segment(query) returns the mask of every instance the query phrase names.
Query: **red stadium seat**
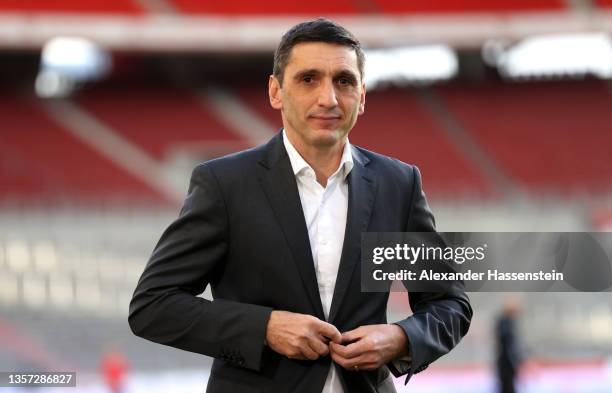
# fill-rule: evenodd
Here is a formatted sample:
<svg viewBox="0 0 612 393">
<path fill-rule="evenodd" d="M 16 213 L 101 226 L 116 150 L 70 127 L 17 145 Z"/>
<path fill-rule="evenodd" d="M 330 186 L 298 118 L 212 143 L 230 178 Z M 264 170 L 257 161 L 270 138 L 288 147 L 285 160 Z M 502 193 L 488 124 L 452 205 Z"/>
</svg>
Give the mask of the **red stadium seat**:
<svg viewBox="0 0 612 393">
<path fill-rule="evenodd" d="M 612 0 L 595 0 L 595 2 L 594 2 L 598 7 L 606 9 L 606 8 L 608 9 L 612 8 Z"/>
<path fill-rule="evenodd" d="M 612 105 L 612 97 L 605 83 L 580 81 L 575 82 L 508 84 L 492 84 L 468 87 L 462 86 L 446 86 L 438 89 L 447 104 L 467 130 L 501 167 L 509 175 L 520 185 L 535 193 L 551 194 L 581 192 L 610 192 L 612 188 L 612 166 L 610 162 L 610 147 L 612 143 L 612 113 L 609 109 Z"/>
<path fill-rule="evenodd" d="M 273 109 L 270 104 L 267 92 L 267 86 L 264 85 L 255 87 L 255 86 L 243 85 L 232 87 L 232 91 L 236 94 L 238 98 L 252 110 L 256 113 L 270 125 L 272 131 L 278 131 L 282 126 L 282 120 L 280 111 Z"/>
<path fill-rule="evenodd" d="M 2 123 L 0 130 L 0 146 L 2 150 L 0 162 L 0 183 L 2 187 L 1 195 L 4 200 L 14 200 L 20 203 L 29 201 L 84 202 L 103 202 L 139 200 L 157 203 L 168 202 L 165 198 L 142 181 L 124 170 L 102 155 L 98 151 L 76 138 L 51 118 L 35 100 L 0 94 L 0 116 Z"/>
<path fill-rule="evenodd" d="M 186 13 L 205 14 L 234 15 L 283 15 L 283 16 L 300 14 L 305 15 L 348 14 L 354 14 L 359 12 L 358 2 L 349 0 L 328 1 L 326 0 L 314 0 L 306 2 L 267 2 L 243 0 L 237 1 L 193 0 L 172 0 L 178 9 Z"/>
<path fill-rule="evenodd" d="M 498 1 L 476 0 L 432 0 L 410 1 L 378 0 L 373 0 L 381 12 L 392 14 L 415 13 L 452 13 L 475 12 L 505 12 L 528 11 L 561 10 L 566 8 L 566 3 L 562 0 L 502 0 Z"/>
<path fill-rule="evenodd" d="M 82 1 L 76 0 L 53 0 L 49 1 L 37 0 L 4 0 L 0 2 L 0 12 L 43 12 L 76 13 L 91 13 L 114 14 L 138 14 L 143 13 L 142 7 L 134 0 L 86 0 Z"/>
<path fill-rule="evenodd" d="M 440 127 L 410 90 L 397 90 L 368 93 L 366 100 L 366 114 L 360 118 L 350 135 L 351 143 L 363 146 L 374 151 L 394 157 L 408 163 L 415 164 L 419 167 L 423 175 L 425 190 L 431 198 L 455 198 L 476 196 L 482 198 L 493 196 L 493 190 L 481 174 L 446 137 Z"/>
<path fill-rule="evenodd" d="M 306 2 L 255 2 L 246 0 L 228 1 L 204 0 L 168 0 L 178 11 L 189 14 L 203 14 L 227 16 L 245 15 L 250 16 L 283 16 L 300 15 L 307 16 L 330 15 L 387 14 L 444 13 L 491 12 L 542 11 L 567 9 L 566 3 L 561 0 L 506 0 L 496 1 L 474 0 L 440 0 L 414 1 L 374 0 L 370 1 L 344 0 L 335 1 L 317 0 Z M 34 12 L 138 14 L 146 12 L 137 0 L 55 0 L 51 1 L 33 0 L 5 0 L 0 3 L 0 11 Z M 610 0 L 597 0 L 597 4 L 606 7 L 611 6 Z"/>
<path fill-rule="evenodd" d="M 247 142 L 229 128 L 209 110 L 194 93 L 170 88 L 140 87 L 118 89 L 101 89 L 82 95 L 77 101 L 81 106 L 121 135 L 158 159 L 164 159 L 174 148 L 202 145 L 210 150 L 238 150 L 247 146 Z"/>
</svg>

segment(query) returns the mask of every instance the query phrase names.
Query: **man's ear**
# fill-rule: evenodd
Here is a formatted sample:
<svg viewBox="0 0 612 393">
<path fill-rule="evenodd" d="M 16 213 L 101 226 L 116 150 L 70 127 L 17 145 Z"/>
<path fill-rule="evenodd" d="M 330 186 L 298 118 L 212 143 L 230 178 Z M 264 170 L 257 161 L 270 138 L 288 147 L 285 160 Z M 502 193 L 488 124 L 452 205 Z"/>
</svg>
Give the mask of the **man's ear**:
<svg viewBox="0 0 612 393">
<path fill-rule="evenodd" d="M 361 115 L 364 113 L 365 109 L 366 88 L 366 87 L 365 83 L 363 83 L 362 86 L 362 90 L 360 98 L 359 115 Z"/>
<path fill-rule="evenodd" d="M 274 75 L 270 75 L 269 80 L 269 98 L 271 106 L 275 109 L 280 110 L 282 109 L 281 91 L 281 87 L 279 81 Z"/>
</svg>

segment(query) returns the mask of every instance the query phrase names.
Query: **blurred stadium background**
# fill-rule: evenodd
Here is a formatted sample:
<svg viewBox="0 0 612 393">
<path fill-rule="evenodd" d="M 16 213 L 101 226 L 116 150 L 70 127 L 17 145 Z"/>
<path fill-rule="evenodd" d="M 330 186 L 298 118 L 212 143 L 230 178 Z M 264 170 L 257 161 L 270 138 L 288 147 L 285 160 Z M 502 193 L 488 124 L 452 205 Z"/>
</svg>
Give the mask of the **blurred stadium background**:
<svg viewBox="0 0 612 393">
<path fill-rule="evenodd" d="M 272 67 L 272 53 L 283 31 L 297 22 L 315 16 L 328 16 L 352 29 L 368 49 L 366 112 L 350 135 L 351 142 L 420 166 L 424 185 L 441 231 L 610 231 L 612 227 L 612 4 L 611 0 L 444 0 L 430 1 L 356 0 L 289 2 L 179 0 L 0 0 L 0 371 L 77 371 L 78 392 L 109 392 L 103 374 L 127 374 L 125 392 L 188 392 L 204 390 L 211 359 L 150 343 L 132 336 L 127 323 L 128 304 L 137 280 L 161 231 L 177 216 L 192 167 L 198 162 L 264 142 L 280 128 L 280 115 L 268 107 L 267 79 Z M 523 293 L 520 333 L 528 360 L 520 376 L 520 392 L 612 392 L 612 296 L 608 293 Z M 399 392 L 496 392 L 494 323 L 506 294 L 473 294 L 475 314 L 471 330 L 457 349 L 404 386 L 396 379 Z M 397 319 L 409 310 L 405 294 L 393 293 L 390 300 L 389 320 Z"/>
</svg>

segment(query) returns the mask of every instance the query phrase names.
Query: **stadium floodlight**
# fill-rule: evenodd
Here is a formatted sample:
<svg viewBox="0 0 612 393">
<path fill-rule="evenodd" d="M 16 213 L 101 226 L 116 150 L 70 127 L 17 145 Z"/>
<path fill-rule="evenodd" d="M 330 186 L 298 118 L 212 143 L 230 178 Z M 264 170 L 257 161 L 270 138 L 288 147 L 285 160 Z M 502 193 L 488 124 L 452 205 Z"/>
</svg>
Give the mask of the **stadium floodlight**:
<svg viewBox="0 0 612 393">
<path fill-rule="evenodd" d="M 35 86 L 37 94 L 42 97 L 64 97 L 70 94 L 79 83 L 96 80 L 101 78 L 109 73 L 111 61 L 108 52 L 95 43 L 83 38 L 75 37 L 57 37 L 50 40 L 43 46 L 39 71 Z"/>
<path fill-rule="evenodd" d="M 483 48 L 483 56 L 487 62 L 498 67 L 500 74 L 505 77 L 512 79 L 582 77 L 590 75 L 603 79 L 612 79 L 612 41 L 607 34 L 599 33 L 591 33 L 589 34 L 565 34 L 541 36 L 527 38 L 511 47 L 504 49 L 493 43 L 486 44 Z"/>
<path fill-rule="evenodd" d="M 410 47 L 387 49 L 366 50 L 365 82 L 369 90 L 381 84 L 394 84 L 398 85 L 411 84 L 427 84 L 452 78 L 458 73 L 458 61 L 456 53 L 449 47 L 445 45 L 427 45 Z"/>
</svg>

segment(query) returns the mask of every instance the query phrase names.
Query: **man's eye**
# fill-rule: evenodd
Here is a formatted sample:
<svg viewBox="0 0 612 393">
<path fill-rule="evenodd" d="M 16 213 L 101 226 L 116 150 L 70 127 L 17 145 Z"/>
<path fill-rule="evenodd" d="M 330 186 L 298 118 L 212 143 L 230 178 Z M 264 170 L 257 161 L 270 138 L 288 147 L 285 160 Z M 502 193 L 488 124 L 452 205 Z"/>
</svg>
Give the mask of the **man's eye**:
<svg viewBox="0 0 612 393">
<path fill-rule="evenodd" d="M 339 84 L 343 86 L 348 86 L 352 84 L 351 80 L 347 78 L 340 78 L 338 81 Z"/>
<path fill-rule="evenodd" d="M 303 79 L 304 82 L 307 83 L 311 83 L 313 81 L 313 77 L 309 76 L 305 76 Z"/>
</svg>

